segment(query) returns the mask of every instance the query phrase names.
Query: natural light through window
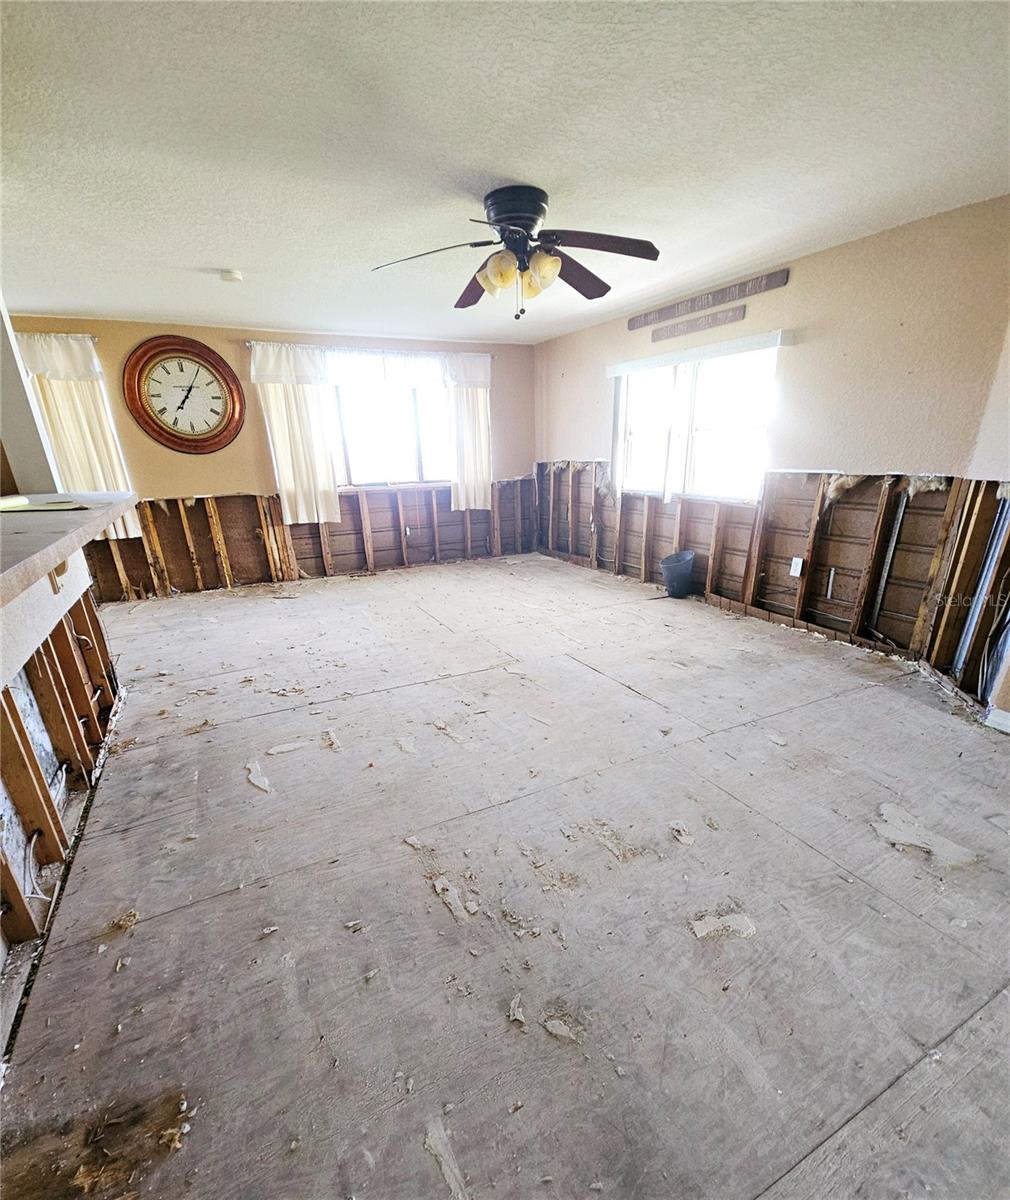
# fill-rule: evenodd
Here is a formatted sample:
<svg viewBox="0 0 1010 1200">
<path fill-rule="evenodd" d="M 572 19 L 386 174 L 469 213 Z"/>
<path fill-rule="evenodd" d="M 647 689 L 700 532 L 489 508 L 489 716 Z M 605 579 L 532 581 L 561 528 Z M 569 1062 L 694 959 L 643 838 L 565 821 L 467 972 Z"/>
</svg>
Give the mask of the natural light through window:
<svg viewBox="0 0 1010 1200">
<path fill-rule="evenodd" d="M 349 482 L 356 485 L 449 480 L 451 474 L 452 452 L 449 405 L 450 399 L 440 361 L 436 357 L 390 354 L 340 352 L 328 354 L 328 374 L 336 389 L 343 432 Z"/>
<path fill-rule="evenodd" d="M 622 489 L 673 495 L 677 493 L 745 499 L 756 499 L 768 464 L 768 430 L 775 404 L 776 347 L 766 347 L 627 372 L 619 381 L 618 444 L 615 448 Z"/>
</svg>

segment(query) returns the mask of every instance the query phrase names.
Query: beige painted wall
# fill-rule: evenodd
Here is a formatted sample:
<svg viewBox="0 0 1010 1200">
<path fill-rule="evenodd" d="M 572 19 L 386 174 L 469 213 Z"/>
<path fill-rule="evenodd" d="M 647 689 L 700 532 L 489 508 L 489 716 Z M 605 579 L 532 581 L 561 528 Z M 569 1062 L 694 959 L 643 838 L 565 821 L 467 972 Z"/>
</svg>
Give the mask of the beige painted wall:
<svg viewBox="0 0 1010 1200">
<path fill-rule="evenodd" d="M 651 343 L 649 328 L 629 333 L 624 317 L 544 343 L 536 348 L 536 443 L 539 459 L 610 458 L 613 414 L 613 383 L 605 377 L 608 365 L 779 329 L 791 331 L 795 343 L 780 350 L 778 377 L 780 404 L 772 436 L 772 467 L 790 469 L 967 474 L 974 464 L 989 478 L 1010 476 L 1010 442 L 987 436 L 985 448 L 975 449 L 983 426 L 998 432 L 1006 402 L 1005 380 L 998 396 L 997 370 L 1010 316 L 1010 200 L 1010 195 L 922 220 L 788 263 L 792 273 L 787 287 L 748 300 L 746 320 L 709 333 Z M 675 295 L 650 307 L 681 298 Z"/>
<path fill-rule="evenodd" d="M 508 478 L 530 472 L 533 461 L 533 348 L 529 346 L 430 342 L 211 327 L 16 315 L 10 318 L 15 331 L 81 333 L 94 335 L 106 378 L 114 419 L 134 488 L 142 496 L 150 498 L 239 493 L 269 494 L 276 489 L 264 422 L 250 384 L 248 340 L 289 341 L 340 347 L 449 352 L 480 352 L 492 355 L 491 409 L 492 425 L 492 466 L 494 478 Z M 144 339 L 169 332 L 197 339 L 221 354 L 237 373 L 248 401 L 244 427 L 231 446 L 210 455 L 189 455 L 163 448 L 140 429 L 126 408 L 122 392 L 122 372 L 128 354 Z"/>
</svg>

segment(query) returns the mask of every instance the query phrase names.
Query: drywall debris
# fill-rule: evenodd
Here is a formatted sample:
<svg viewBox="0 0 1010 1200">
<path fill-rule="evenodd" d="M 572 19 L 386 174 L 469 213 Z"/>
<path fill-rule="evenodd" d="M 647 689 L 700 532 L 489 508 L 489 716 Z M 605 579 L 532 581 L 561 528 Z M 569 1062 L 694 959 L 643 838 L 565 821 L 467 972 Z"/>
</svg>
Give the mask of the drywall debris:
<svg viewBox="0 0 1010 1200">
<path fill-rule="evenodd" d="M 525 1027 L 526 1022 L 521 1005 L 521 993 L 517 993 L 512 999 L 509 1007 L 508 1018 L 510 1022 L 513 1022 Z"/>
<path fill-rule="evenodd" d="M 671 834 L 675 840 L 682 844 L 689 845 L 694 844 L 695 840 L 694 836 L 690 834 L 688 827 L 682 822 L 671 822 L 669 827 Z"/>
<path fill-rule="evenodd" d="M 284 743 L 271 747 L 266 751 L 267 755 L 274 756 L 300 751 L 311 747 L 312 743 L 304 741 Z"/>
<path fill-rule="evenodd" d="M 701 914 L 689 924 L 696 938 L 703 938 L 718 934 L 731 934 L 745 939 L 754 935 L 756 931 L 754 924 L 746 914 L 734 912 L 720 915 L 714 914 Z"/>
<path fill-rule="evenodd" d="M 713 831 L 718 831 L 720 827 L 716 819 L 710 816 L 704 816 L 704 822 L 707 827 Z"/>
<path fill-rule="evenodd" d="M 577 1042 L 577 1037 L 569 1025 L 563 1020 L 557 1017 L 550 1017 L 543 1020 L 543 1028 L 552 1036 L 561 1041 Z"/>
<path fill-rule="evenodd" d="M 331 750 L 339 752 L 342 748 L 341 744 L 336 736 L 335 731 L 331 729 L 324 730 L 322 737 L 324 745 Z"/>
<path fill-rule="evenodd" d="M 269 936 L 277 932 L 279 927 L 275 926 L 268 926 L 263 928 L 259 936 L 260 940 Z"/>
<path fill-rule="evenodd" d="M 524 1101 L 518 1100 L 511 1103 L 509 1110 L 510 1114 L 514 1114 L 521 1110 L 524 1106 Z"/>
<path fill-rule="evenodd" d="M 742 902 L 734 897 L 730 897 L 714 908 L 711 912 L 703 911 L 696 913 L 694 919 L 688 924 L 696 939 L 721 934 L 729 934 L 748 939 L 757 931 L 750 918 L 742 910 Z"/>
<path fill-rule="evenodd" d="M 404 753 L 412 754 L 416 754 L 416 746 L 413 737 L 397 737 L 395 741 L 396 748 Z"/>
<path fill-rule="evenodd" d="M 831 478 L 825 496 L 825 505 L 831 505 L 847 491 L 861 483 L 867 477 L 863 475 L 855 475 L 833 474 Z"/>
<path fill-rule="evenodd" d="M 462 901 L 458 888 L 454 885 L 444 876 L 438 876 L 432 883 L 433 889 L 457 920 L 463 919 L 468 915 L 467 910 Z"/>
<path fill-rule="evenodd" d="M 246 764 L 247 780 L 251 785 L 266 793 L 270 793 L 272 789 L 271 785 L 257 760 Z"/>
<path fill-rule="evenodd" d="M 410 836 L 403 839 L 404 843 L 412 848 L 419 851 L 426 849 L 416 836 Z"/>
<path fill-rule="evenodd" d="M 353 933 L 360 931 L 363 927 L 363 922 L 359 919 L 355 919 L 344 923 L 344 927 L 349 931 Z"/>
<path fill-rule="evenodd" d="M 209 718 L 205 718 L 201 723 L 185 730 L 184 733 L 185 736 L 191 736 L 215 727 L 215 723 Z"/>
<path fill-rule="evenodd" d="M 366 983 L 370 982 L 378 973 L 379 968 L 373 968 L 365 973 L 363 978 Z"/>
<path fill-rule="evenodd" d="M 926 854 L 941 868 L 954 868 L 978 862 L 981 855 L 925 828 L 905 809 L 892 803 L 882 803 L 879 809 L 880 820 L 870 823 L 875 832 L 897 850 L 916 849 Z"/>
<path fill-rule="evenodd" d="M 480 906 L 478 902 L 472 899 L 469 899 L 464 902 L 464 908 L 468 914 L 473 915 L 479 911 Z"/>
<path fill-rule="evenodd" d="M 788 744 L 786 739 L 782 735 L 775 733 L 766 734 L 768 740 L 777 746 L 784 747 Z"/>
<path fill-rule="evenodd" d="M 443 1123 L 440 1118 L 428 1123 L 423 1147 L 435 1160 L 449 1189 L 452 1200 L 468 1200 L 465 1180 L 456 1158 Z"/>
</svg>

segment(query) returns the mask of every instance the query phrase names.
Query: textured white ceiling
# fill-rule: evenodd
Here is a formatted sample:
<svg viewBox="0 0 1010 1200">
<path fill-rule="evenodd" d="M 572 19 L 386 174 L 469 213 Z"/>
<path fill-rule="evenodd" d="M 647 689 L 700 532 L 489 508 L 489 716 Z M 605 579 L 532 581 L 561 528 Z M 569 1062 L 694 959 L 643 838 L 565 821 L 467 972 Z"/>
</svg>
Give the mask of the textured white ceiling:
<svg viewBox="0 0 1010 1200">
<path fill-rule="evenodd" d="M 1007 157 L 1007 14 L 1004 4 L 491 3 L 34 3 L 3 4 L 3 289 L 10 310 L 370 334 L 536 342 L 658 298 L 1010 190 Z M 465 249 L 372 274 L 375 263 L 481 235 L 465 218 L 481 215 L 484 191 L 505 182 L 532 182 L 552 194 L 549 224 L 652 238 L 662 250 L 658 264 L 581 251 L 577 257 L 615 285 L 607 298 L 589 303 L 559 283 L 516 323 L 504 298 L 460 313 L 451 306 L 482 255 Z M 220 266 L 242 268 L 246 282 L 226 285 L 212 271 Z"/>
</svg>

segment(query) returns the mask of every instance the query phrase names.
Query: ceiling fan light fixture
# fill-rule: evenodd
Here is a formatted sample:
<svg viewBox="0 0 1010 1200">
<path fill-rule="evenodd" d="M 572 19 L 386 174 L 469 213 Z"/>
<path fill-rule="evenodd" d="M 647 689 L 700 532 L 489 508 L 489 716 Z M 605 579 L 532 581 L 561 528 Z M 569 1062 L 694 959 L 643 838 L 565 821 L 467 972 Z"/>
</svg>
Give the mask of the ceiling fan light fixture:
<svg viewBox="0 0 1010 1200">
<path fill-rule="evenodd" d="M 542 289 L 532 269 L 528 269 L 521 273 L 522 295 L 523 299 L 530 299 L 536 297 L 541 293 Z"/>
<path fill-rule="evenodd" d="M 487 268 L 484 268 L 476 273 L 475 278 L 485 293 L 494 298 L 500 294 L 501 289 L 490 279 Z"/>
<path fill-rule="evenodd" d="M 551 285 L 557 278 L 561 268 L 561 259 L 545 250 L 537 249 L 530 258 L 530 272 L 536 281 L 538 290 L 542 291 Z"/>
<path fill-rule="evenodd" d="M 485 271 L 488 279 L 496 289 L 505 289 L 514 283 L 518 269 L 518 261 L 516 255 L 508 250 L 502 250 L 492 255 L 486 264 Z"/>
</svg>

